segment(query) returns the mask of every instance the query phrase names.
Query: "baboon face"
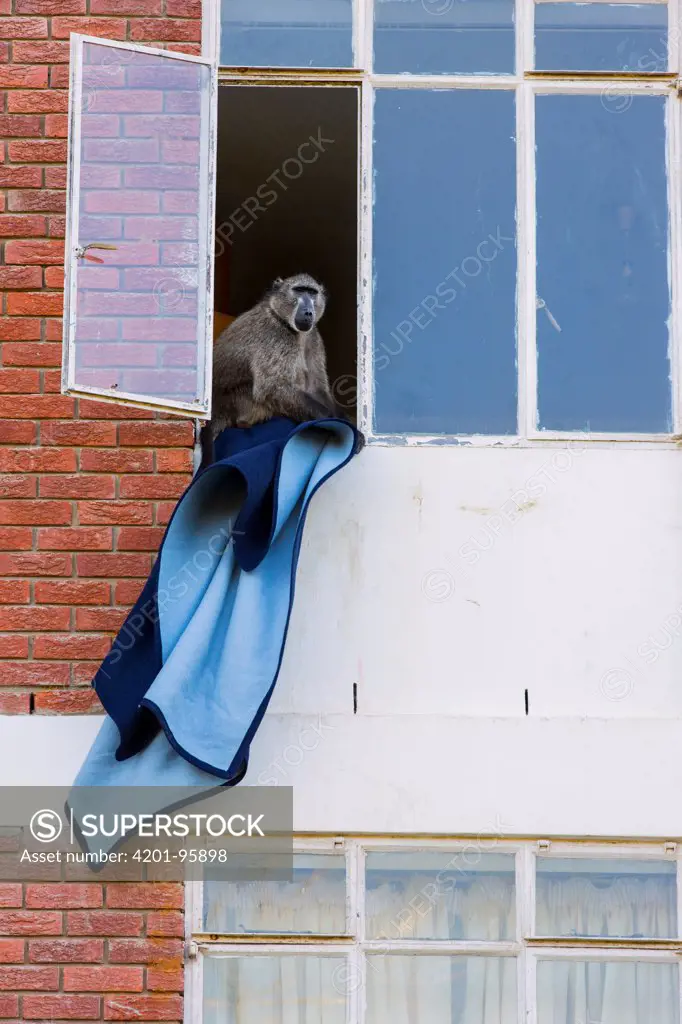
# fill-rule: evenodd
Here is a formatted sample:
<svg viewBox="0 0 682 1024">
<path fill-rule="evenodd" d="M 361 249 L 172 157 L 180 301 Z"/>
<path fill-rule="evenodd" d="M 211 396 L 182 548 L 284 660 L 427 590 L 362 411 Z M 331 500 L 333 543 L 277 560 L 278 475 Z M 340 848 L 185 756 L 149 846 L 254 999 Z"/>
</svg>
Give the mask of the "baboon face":
<svg viewBox="0 0 682 1024">
<path fill-rule="evenodd" d="M 326 304 L 326 295 L 324 287 L 307 274 L 301 274 L 284 280 L 279 278 L 273 283 L 270 294 L 270 305 L 273 312 L 293 330 L 299 333 L 306 333 L 316 326 L 324 312 Z"/>
</svg>

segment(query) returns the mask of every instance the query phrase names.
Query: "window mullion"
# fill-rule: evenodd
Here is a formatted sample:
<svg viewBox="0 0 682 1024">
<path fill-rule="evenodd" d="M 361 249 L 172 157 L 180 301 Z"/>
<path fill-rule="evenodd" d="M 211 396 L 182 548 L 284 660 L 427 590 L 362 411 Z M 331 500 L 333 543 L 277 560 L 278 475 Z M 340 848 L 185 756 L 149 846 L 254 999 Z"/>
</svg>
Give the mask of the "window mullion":
<svg viewBox="0 0 682 1024">
<path fill-rule="evenodd" d="M 373 178 L 373 126 L 374 90 L 369 78 L 365 78 L 362 88 L 360 122 L 360 224 L 359 237 L 360 257 L 358 261 L 358 290 L 359 300 L 358 309 L 359 323 L 358 335 L 359 341 L 357 366 L 358 398 L 358 427 L 368 436 L 373 432 L 374 377 L 373 354 L 373 261 L 372 248 L 374 185 Z M 372 0 L 367 0 L 369 9 Z"/>
<path fill-rule="evenodd" d="M 682 371 L 680 354 L 682 345 L 682 316 L 679 309 L 682 299 L 682 259 L 679 252 L 679 246 L 682 242 L 682 198 L 680 194 L 680 162 L 682 158 L 682 134 L 680 122 L 681 113 L 680 100 L 675 91 L 671 91 L 666 107 L 667 155 L 667 180 L 670 234 L 668 242 L 671 309 L 669 331 L 669 347 L 672 390 L 672 428 L 675 435 L 682 429 Z"/>
<path fill-rule="evenodd" d="M 517 158 L 517 310 L 518 384 L 518 430 L 523 439 L 533 435 L 537 426 L 537 360 L 536 337 L 536 247 L 534 94 L 528 82 L 521 82 L 516 91 Z"/>
</svg>

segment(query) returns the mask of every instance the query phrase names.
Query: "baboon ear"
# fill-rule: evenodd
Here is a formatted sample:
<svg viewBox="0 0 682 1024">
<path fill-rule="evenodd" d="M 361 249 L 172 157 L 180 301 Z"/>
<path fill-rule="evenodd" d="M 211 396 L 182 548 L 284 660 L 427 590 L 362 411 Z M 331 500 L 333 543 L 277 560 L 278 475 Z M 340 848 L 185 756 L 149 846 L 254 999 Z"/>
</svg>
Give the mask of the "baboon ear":
<svg viewBox="0 0 682 1024">
<path fill-rule="evenodd" d="M 272 287 L 274 289 L 280 288 L 283 284 L 284 282 L 282 278 L 281 277 L 277 277 L 273 282 Z"/>
</svg>

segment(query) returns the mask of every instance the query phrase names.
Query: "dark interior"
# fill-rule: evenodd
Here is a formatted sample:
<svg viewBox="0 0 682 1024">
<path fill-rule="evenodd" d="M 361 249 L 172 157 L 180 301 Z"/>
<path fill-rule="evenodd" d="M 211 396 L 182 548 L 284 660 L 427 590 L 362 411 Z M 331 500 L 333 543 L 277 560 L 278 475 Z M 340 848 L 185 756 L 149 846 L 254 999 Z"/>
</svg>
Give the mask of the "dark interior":
<svg viewBox="0 0 682 1024">
<path fill-rule="evenodd" d="M 336 87 L 225 85 L 219 89 L 216 280 L 215 310 L 235 316 L 256 303 L 273 279 L 307 271 L 327 287 L 329 301 L 320 328 L 326 347 L 330 382 L 356 373 L 357 352 L 358 92 L 354 86 Z"/>
</svg>

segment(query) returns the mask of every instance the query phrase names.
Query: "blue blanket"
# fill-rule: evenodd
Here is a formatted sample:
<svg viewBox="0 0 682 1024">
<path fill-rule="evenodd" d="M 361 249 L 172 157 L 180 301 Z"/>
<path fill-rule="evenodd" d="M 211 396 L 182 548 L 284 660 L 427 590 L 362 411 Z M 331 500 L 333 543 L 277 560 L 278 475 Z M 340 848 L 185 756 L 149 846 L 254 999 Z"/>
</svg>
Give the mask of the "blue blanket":
<svg viewBox="0 0 682 1024">
<path fill-rule="evenodd" d="M 92 682 L 108 714 L 79 774 L 75 785 L 234 785 L 244 777 L 248 763 L 249 746 L 269 702 L 279 673 L 293 600 L 296 568 L 307 508 L 316 489 L 349 461 L 360 445 L 360 435 L 345 421 L 333 419 L 298 425 L 281 417 L 249 429 L 226 429 L 215 442 L 215 462 L 201 469 L 178 503 L 167 528 L 156 563 L 143 590 Z"/>
</svg>

